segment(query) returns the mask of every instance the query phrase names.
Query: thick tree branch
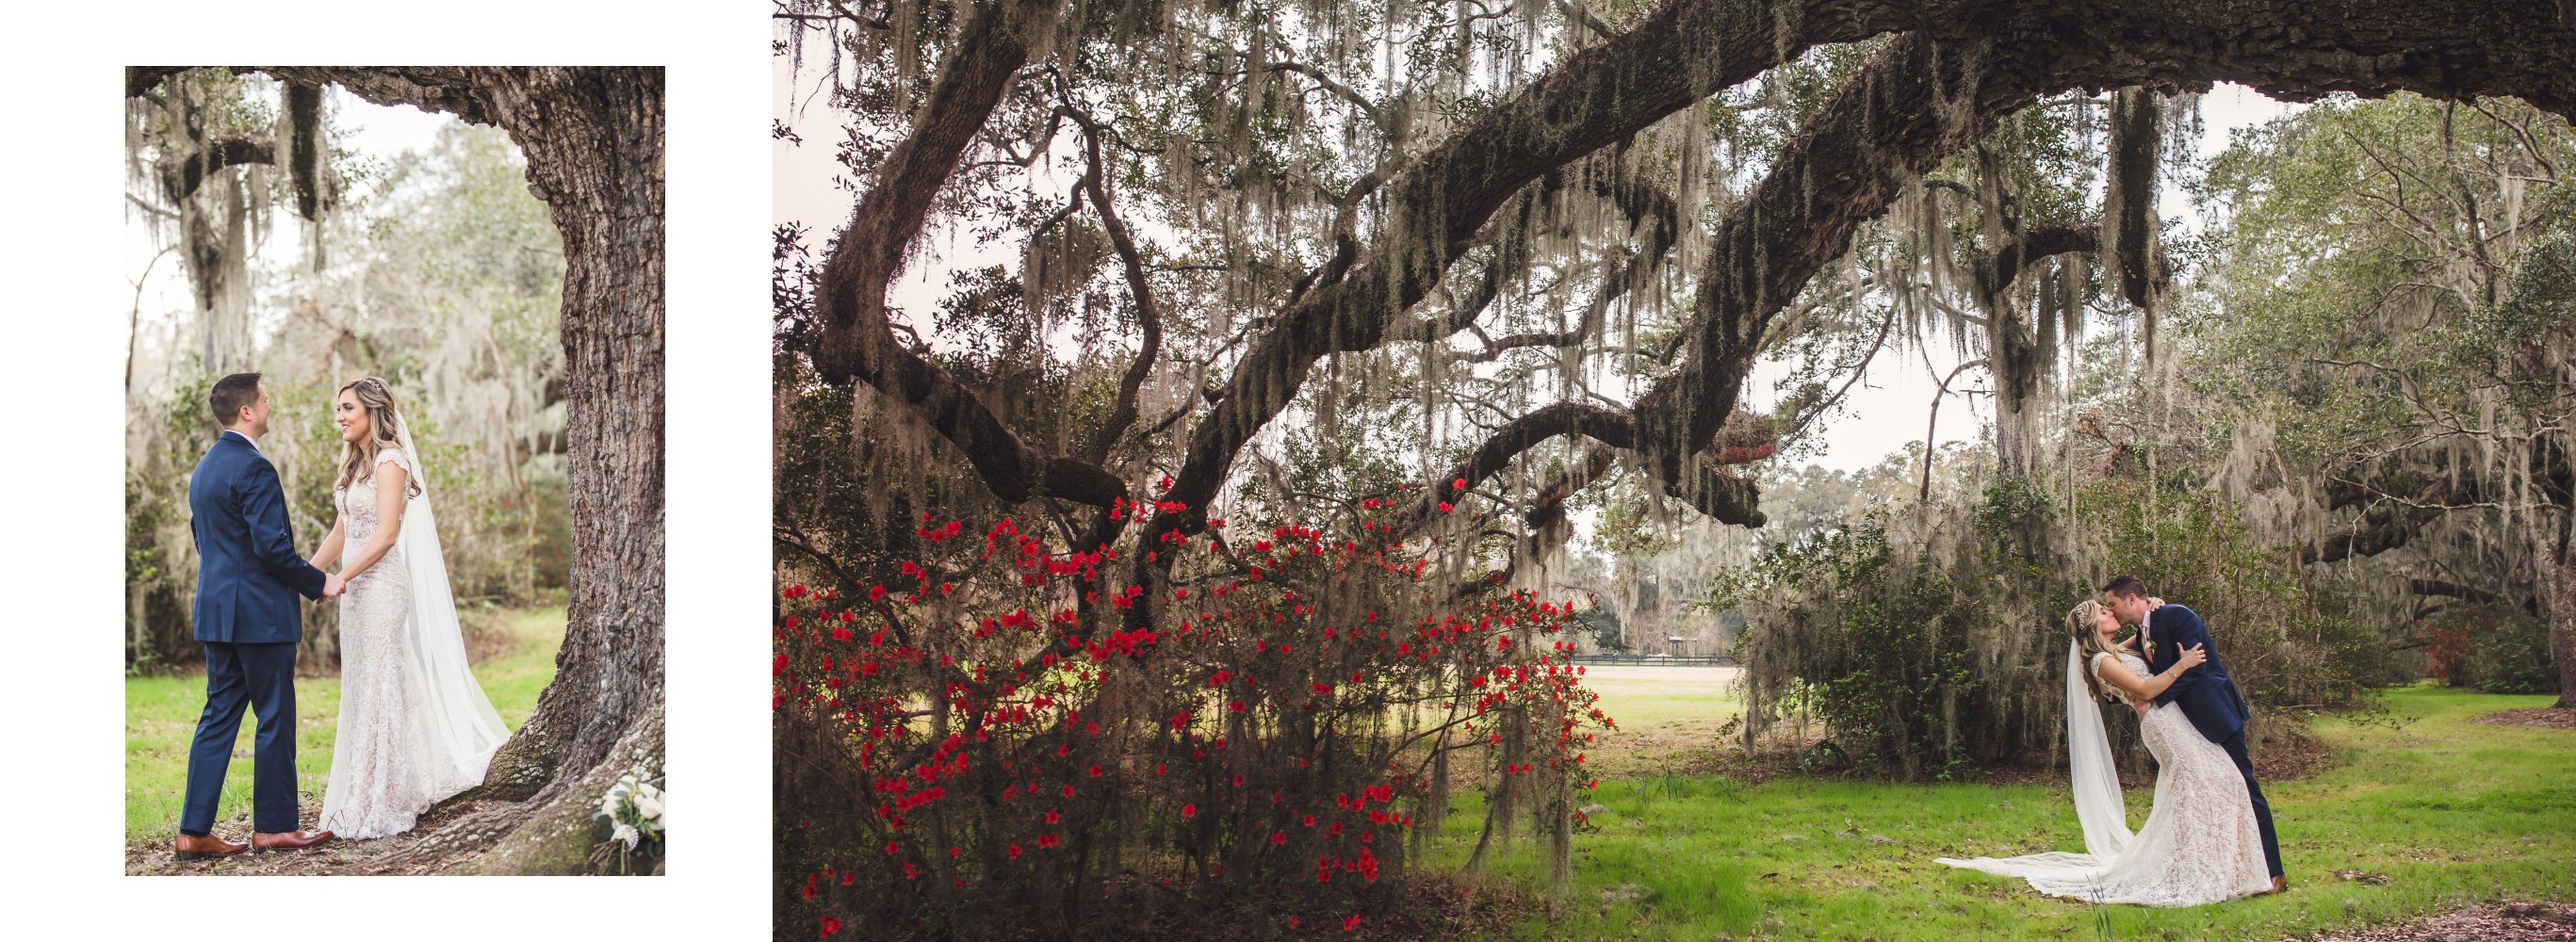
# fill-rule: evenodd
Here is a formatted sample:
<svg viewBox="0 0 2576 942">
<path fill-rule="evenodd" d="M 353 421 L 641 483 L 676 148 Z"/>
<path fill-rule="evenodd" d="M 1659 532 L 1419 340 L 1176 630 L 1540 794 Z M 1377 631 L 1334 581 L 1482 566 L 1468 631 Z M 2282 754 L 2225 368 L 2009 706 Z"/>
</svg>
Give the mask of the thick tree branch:
<svg viewBox="0 0 2576 942">
<path fill-rule="evenodd" d="M 1161 344 L 1161 316 L 1140 254 L 1125 223 L 1120 220 L 1104 186 L 1099 136 L 1104 130 L 1084 116 L 1076 115 L 1074 119 L 1084 127 L 1089 163 L 1080 183 L 1121 261 L 1123 271 L 1132 296 L 1142 336 L 1140 349 L 1121 379 L 1112 412 L 1099 429 L 1083 457 L 1092 464 L 1106 463 L 1112 448 L 1137 419 L 1137 393 L 1154 366 Z"/>
<path fill-rule="evenodd" d="M 912 241 L 919 234 L 936 195 L 1035 48 L 1034 40 L 1053 28 L 1061 8 L 1051 3 L 1014 1 L 974 7 L 934 80 L 915 130 L 887 155 L 825 264 L 818 290 L 818 342 L 809 355 L 824 380 L 835 384 L 856 378 L 912 408 L 932 429 L 958 446 L 993 493 L 1008 504 L 1050 495 L 1105 508 L 1126 493 L 1123 481 L 1093 463 L 1047 454 L 1025 443 L 968 389 L 935 364 L 895 342 L 884 313 L 884 294 Z"/>
<path fill-rule="evenodd" d="M 125 97 L 139 97 L 148 93 L 168 77 L 188 70 L 188 67 L 144 66 L 127 66 Z"/>
<path fill-rule="evenodd" d="M 176 205 L 194 193 L 216 172 L 231 166 L 256 163 L 273 165 L 276 161 L 276 147 L 272 135 L 260 134 L 210 140 L 197 152 L 187 155 L 176 155 L 162 160 L 160 169 L 165 199 Z"/>
<path fill-rule="evenodd" d="M 1061 10 L 1055 3 L 1012 1 L 974 7 L 967 15 L 921 107 L 914 132 L 896 144 L 881 163 L 825 265 L 817 296 L 820 313 L 818 344 L 809 354 L 825 381 L 838 384 L 854 377 L 876 383 L 929 366 L 889 343 L 884 323 L 884 295 L 914 238 L 920 233 L 935 197 L 1034 50 L 1033 39 L 1052 29 Z"/>
<path fill-rule="evenodd" d="M 2061 254 L 2094 252 L 2098 250 L 2101 227 L 2097 225 L 2073 224 L 2050 224 L 2032 227 L 2024 231 L 2020 240 L 2008 244 L 2000 251 L 1979 260 L 1975 273 L 1979 292 L 1986 298 L 1998 298 L 2015 282 L 2025 264 Z"/>
<path fill-rule="evenodd" d="M 2491 591 L 2441 580 L 2416 578 L 2409 581 L 2409 590 L 2416 595 L 2451 597 L 2479 603 L 2498 603 L 2503 601 L 2502 597 Z"/>
<path fill-rule="evenodd" d="M 498 81 L 506 85 L 514 81 L 488 70 L 480 73 L 468 67 L 321 67 L 259 66 L 235 68 L 264 72 L 289 83 L 335 84 L 367 101 L 382 105 L 407 104 L 429 112 L 447 113 L 469 123 L 491 125 L 499 122 L 483 85 Z"/>
</svg>

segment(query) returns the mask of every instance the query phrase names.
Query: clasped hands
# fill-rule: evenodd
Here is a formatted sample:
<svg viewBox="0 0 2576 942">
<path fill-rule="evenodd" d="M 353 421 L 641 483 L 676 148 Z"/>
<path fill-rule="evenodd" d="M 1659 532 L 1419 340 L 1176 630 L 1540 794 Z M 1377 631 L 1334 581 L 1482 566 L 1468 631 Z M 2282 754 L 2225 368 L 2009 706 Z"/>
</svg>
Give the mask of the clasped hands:
<svg viewBox="0 0 2576 942">
<path fill-rule="evenodd" d="M 324 588 L 321 595 L 321 601 L 334 601 L 346 591 L 347 582 L 341 575 L 325 572 L 326 579 Z M 307 561 L 317 570 L 322 569 L 318 561 Z"/>
</svg>

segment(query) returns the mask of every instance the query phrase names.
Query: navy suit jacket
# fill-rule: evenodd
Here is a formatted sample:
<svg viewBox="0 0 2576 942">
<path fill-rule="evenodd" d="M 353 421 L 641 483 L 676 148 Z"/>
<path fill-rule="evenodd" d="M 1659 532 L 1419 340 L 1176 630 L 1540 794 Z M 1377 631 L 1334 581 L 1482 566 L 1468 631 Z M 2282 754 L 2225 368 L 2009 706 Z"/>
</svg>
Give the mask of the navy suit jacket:
<svg viewBox="0 0 2576 942">
<path fill-rule="evenodd" d="M 327 577 L 296 552 L 281 484 L 275 469 L 244 436 L 228 431 L 208 450 L 189 479 L 189 497 L 199 568 L 194 610 L 194 638 L 200 642 L 255 643 L 291 643 L 301 641 L 301 614 L 295 594 L 319 600 Z"/>
<path fill-rule="evenodd" d="M 2209 640 L 2204 624 L 2197 614 L 2183 605 L 2167 604 L 2149 613 L 2147 630 L 2155 645 L 2148 662 L 2151 670 L 2159 673 L 2177 663 L 2182 650 L 2195 645 L 2202 646 L 2208 660 L 2192 669 L 2184 672 L 2154 701 L 2159 705 L 2178 703 L 2186 716 L 2208 740 L 2223 743 L 2241 730 L 2250 715 L 2231 677 Z"/>
</svg>

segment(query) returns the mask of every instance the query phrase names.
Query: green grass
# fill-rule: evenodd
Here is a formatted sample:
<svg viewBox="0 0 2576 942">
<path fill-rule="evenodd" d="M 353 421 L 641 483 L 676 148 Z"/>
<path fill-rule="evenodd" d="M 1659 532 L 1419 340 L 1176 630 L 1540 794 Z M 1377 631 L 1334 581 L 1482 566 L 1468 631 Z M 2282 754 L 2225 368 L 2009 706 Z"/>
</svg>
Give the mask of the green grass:
<svg viewBox="0 0 2576 942">
<path fill-rule="evenodd" d="M 1706 679 L 1720 674 L 1720 670 L 1702 667 L 1642 668 L 1630 666 L 1588 666 L 1583 686 L 1600 694 L 1603 708 L 1628 732 L 1668 729 L 1694 729 L 1716 723 L 1741 712 L 1741 699 L 1732 689 Z"/>
<path fill-rule="evenodd" d="M 2193 908 L 2093 907 L 2040 896 L 2022 882 L 1933 864 L 1933 858 L 2083 849 L 2071 804 L 2062 786 L 1898 785 L 1793 778 L 1753 785 L 1719 776 L 1609 776 L 1589 799 L 1611 809 L 1595 818 L 1601 832 L 1577 834 L 1575 887 L 1560 921 L 1522 923 L 1511 936 L 1533 939 L 1780 937 L 1845 939 L 2084 938 L 2260 938 L 2379 922 L 2501 897 L 2567 900 L 2576 890 L 2576 732 L 2470 723 L 2469 717 L 2498 710 L 2548 705 L 2549 698 L 2497 696 L 2420 687 L 2391 691 L 2385 701 L 2401 727 L 2324 718 L 2316 729 L 2338 758 L 2336 767 L 2303 781 L 2267 783 L 2292 893 Z M 1483 820 L 1482 794 L 1466 793 L 1425 862 L 1438 868 L 1462 865 Z M 1545 876 L 1525 834 L 1494 866 L 1494 874 L 1540 888 Z M 1634 732 L 1629 717 L 1656 717 L 1667 705 L 1615 699 L 1605 689 L 1605 706 Z M 2150 792 L 2126 788 L 2133 824 L 2144 819 Z M 2380 886 L 2339 880 L 2337 869 L 2387 874 Z"/>
<path fill-rule="evenodd" d="M 129 845 L 164 842 L 175 835 L 184 792 L 188 750 L 205 697 L 202 672 L 176 676 L 133 677 L 126 680 L 126 831 Z M 552 680 L 555 656 L 566 625 L 563 608 L 505 609 L 476 620 L 478 630 L 502 632 L 508 644 L 473 666 L 478 681 L 507 726 L 515 731 L 533 710 L 539 692 Z M 306 808 L 318 808 L 327 779 L 335 738 L 340 689 L 338 677 L 300 679 L 296 682 L 298 791 Z M 249 811 L 256 718 L 245 713 L 216 818 L 224 822 Z"/>
</svg>

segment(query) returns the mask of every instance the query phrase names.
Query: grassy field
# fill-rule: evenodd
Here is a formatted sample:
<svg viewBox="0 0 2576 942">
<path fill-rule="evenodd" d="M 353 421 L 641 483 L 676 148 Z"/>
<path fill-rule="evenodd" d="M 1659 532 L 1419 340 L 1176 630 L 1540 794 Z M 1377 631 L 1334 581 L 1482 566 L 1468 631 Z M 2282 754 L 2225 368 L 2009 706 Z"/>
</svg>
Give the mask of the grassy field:
<svg viewBox="0 0 2576 942">
<path fill-rule="evenodd" d="M 1802 779 L 1749 783 L 1719 774 L 1658 775 L 1685 733 L 1724 721 L 1692 711 L 1726 704 L 1710 682 L 1698 685 L 1610 672 L 1597 683 L 1608 709 L 1654 758 L 1640 763 L 1615 742 L 1595 752 L 1627 769 L 1605 777 L 1592 799 L 1610 810 L 1594 817 L 1598 832 L 1576 835 L 1576 886 L 1559 921 L 1521 924 L 1512 935 L 1532 939 L 1784 937 L 1842 939 L 2081 938 L 2258 939 L 2380 921 L 2497 898 L 2576 900 L 2576 732 L 2472 723 L 2469 718 L 2496 710 L 2547 705 L 2549 698 L 2493 696 L 2426 687 L 2389 692 L 2389 717 L 2373 723 L 2322 719 L 2316 731 L 2335 753 L 2334 767 L 2306 780 L 2268 784 L 2292 892 L 2195 908 L 2094 907 L 2038 896 L 2025 883 L 1936 865 L 1932 859 L 2083 849 L 2072 806 L 2062 786 L 1906 785 Z M 1426 863 L 1454 867 L 1464 862 L 1483 820 L 1481 794 L 1465 793 Z M 1525 837 L 1493 869 L 1497 876 L 1543 886 L 1532 842 Z M 2147 813 L 2148 788 L 2126 788 L 2133 826 Z M 1716 743 L 1702 738 L 1691 766 L 1711 767 Z M 2336 870 L 2386 875 L 2384 884 L 2340 879 Z"/>
<path fill-rule="evenodd" d="M 196 673 L 126 679 L 126 831 L 129 845 L 166 842 L 176 833 L 184 789 L 188 749 L 204 699 L 204 674 Z M 469 618 L 469 631 L 501 633 L 490 653 L 473 665 L 478 680 L 507 726 L 515 730 L 533 710 L 539 692 L 552 680 L 556 653 L 566 625 L 563 608 L 509 609 Z M 341 686 L 336 676 L 297 680 L 297 779 L 302 802 L 308 809 L 319 808 L 333 750 Z M 247 813 L 250 800 L 255 718 L 245 714 L 216 819 L 223 822 Z"/>
</svg>

